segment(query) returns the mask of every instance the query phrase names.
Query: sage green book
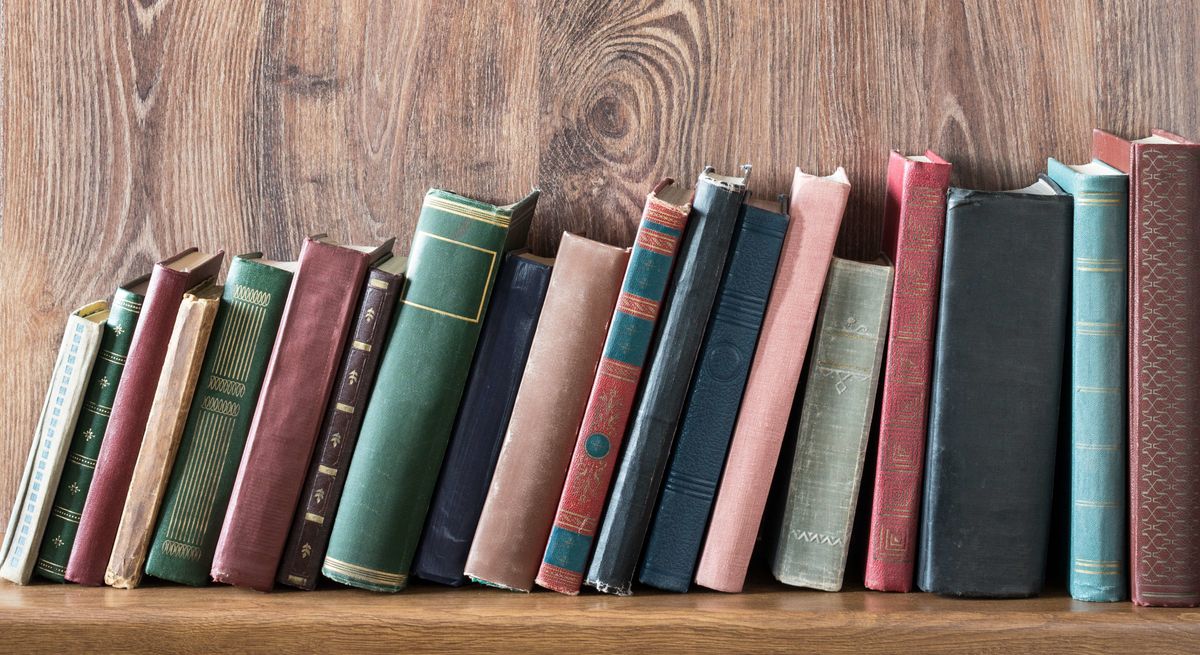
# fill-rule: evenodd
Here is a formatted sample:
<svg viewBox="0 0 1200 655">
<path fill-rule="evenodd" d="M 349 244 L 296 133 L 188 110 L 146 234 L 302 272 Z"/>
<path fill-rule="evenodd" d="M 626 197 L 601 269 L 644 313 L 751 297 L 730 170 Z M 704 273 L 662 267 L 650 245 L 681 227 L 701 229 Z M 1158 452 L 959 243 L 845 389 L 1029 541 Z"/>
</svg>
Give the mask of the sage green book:
<svg viewBox="0 0 1200 655">
<path fill-rule="evenodd" d="M 411 245 L 401 305 L 390 332 L 347 475 L 321 573 L 340 583 L 377 591 L 398 591 L 404 589 L 469 370 L 492 288 L 505 252 L 524 246 L 538 197 L 536 189 L 516 204 L 500 207 L 433 188 L 427 193 Z"/>
<path fill-rule="evenodd" d="M 236 256 L 231 264 L 180 443 L 144 569 L 148 575 L 198 587 L 207 584 L 216 545 L 267 366 L 294 273 L 294 262 L 278 262 L 262 259 L 261 252 Z"/>
<path fill-rule="evenodd" d="M 43 532 L 35 572 L 42 577 L 63 583 L 65 570 L 74 543 L 79 521 L 94 472 L 95 466 L 127 355 L 137 324 L 149 279 L 147 274 L 122 285 L 115 291 L 109 314 L 104 326 L 98 353 L 86 389 L 83 404 L 73 431 L 68 452 L 57 487 L 52 508 Z"/>
<path fill-rule="evenodd" d="M 813 354 L 802 403 L 798 430 L 773 562 L 774 577 L 787 584 L 837 592 L 842 585 L 869 433 L 871 426 L 890 311 L 894 269 L 886 263 L 865 263 L 835 258 L 831 262 L 818 315 Z"/>
</svg>

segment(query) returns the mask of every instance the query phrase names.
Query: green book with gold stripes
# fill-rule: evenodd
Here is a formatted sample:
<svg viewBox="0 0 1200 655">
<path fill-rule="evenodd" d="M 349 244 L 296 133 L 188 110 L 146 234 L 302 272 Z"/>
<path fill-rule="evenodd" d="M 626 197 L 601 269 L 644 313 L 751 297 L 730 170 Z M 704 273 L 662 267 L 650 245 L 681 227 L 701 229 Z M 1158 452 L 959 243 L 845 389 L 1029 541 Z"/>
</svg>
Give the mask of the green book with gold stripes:
<svg viewBox="0 0 1200 655">
<path fill-rule="evenodd" d="M 366 407 L 361 432 L 346 475 L 345 485 L 322 569 L 323 575 L 341 583 L 377 591 L 398 591 L 405 586 L 480 333 L 481 325 L 504 253 L 524 245 L 539 194 L 536 190 L 515 204 L 499 207 L 435 188 L 427 193 L 412 241 L 406 273 L 406 285 L 384 351 L 373 392 Z"/>
<path fill-rule="evenodd" d="M 35 572 L 42 577 L 63 583 L 65 570 L 74 543 L 80 517 L 89 488 L 117 389 L 136 327 L 149 279 L 147 274 L 120 286 L 115 292 L 78 418 L 70 440 L 70 445 L 58 484 L 50 514 L 43 532 Z"/>
<path fill-rule="evenodd" d="M 146 563 L 147 575 L 196 586 L 207 584 L 217 542 L 262 383 L 290 287 L 295 263 L 264 260 L 258 252 L 233 258 L 213 328 Z"/>
</svg>

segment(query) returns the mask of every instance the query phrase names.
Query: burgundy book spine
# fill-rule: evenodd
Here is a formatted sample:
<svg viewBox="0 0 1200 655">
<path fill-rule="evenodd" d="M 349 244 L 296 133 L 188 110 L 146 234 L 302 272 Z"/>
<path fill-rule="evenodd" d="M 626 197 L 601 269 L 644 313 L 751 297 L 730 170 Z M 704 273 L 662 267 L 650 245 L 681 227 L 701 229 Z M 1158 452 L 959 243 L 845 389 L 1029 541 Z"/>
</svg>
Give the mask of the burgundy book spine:
<svg viewBox="0 0 1200 655">
<path fill-rule="evenodd" d="M 150 279 L 143 306 L 113 404 L 109 421 L 95 465 L 95 471 L 84 506 L 65 575 L 68 581 L 86 585 L 102 585 L 120 521 L 137 457 L 180 304 L 186 291 L 219 274 L 224 252 L 219 251 L 187 270 L 172 268 L 172 264 L 196 252 L 194 247 L 156 264 Z"/>
<path fill-rule="evenodd" d="M 308 238 L 303 246 L 268 367 L 216 548 L 211 574 L 215 581 L 266 591 L 271 589 L 308 468 L 366 271 L 373 261 L 367 253 Z"/>
<path fill-rule="evenodd" d="M 864 585 L 873 590 L 911 592 L 913 584 L 932 365 L 933 342 L 939 296 L 947 194 L 951 165 L 932 152 L 926 152 L 923 162 L 892 152 L 889 160 L 885 206 L 884 252 L 895 265 L 891 320 L 887 338 L 885 373 L 882 394 L 878 453 Z"/>
</svg>

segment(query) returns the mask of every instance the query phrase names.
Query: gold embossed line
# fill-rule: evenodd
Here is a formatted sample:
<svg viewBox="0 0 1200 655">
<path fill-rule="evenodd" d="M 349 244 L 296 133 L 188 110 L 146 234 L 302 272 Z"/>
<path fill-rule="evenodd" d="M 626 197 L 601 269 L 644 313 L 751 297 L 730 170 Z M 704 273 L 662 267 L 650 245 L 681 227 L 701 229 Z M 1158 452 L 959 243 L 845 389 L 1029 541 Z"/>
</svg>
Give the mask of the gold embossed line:
<svg viewBox="0 0 1200 655">
<path fill-rule="evenodd" d="M 346 562 L 327 556 L 324 561 L 324 567 L 330 570 L 362 581 L 391 586 L 402 586 L 407 579 L 407 574 L 392 573 L 368 568 Z"/>
<path fill-rule="evenodd" d="M 490 212 L 474 207 L 435 196 L 427 196 L 424 202 L 424 206 L 433 209 L 499 227 L 506 228 L 510 225 L 511 218 L 495 212 Z"/>
</svg>

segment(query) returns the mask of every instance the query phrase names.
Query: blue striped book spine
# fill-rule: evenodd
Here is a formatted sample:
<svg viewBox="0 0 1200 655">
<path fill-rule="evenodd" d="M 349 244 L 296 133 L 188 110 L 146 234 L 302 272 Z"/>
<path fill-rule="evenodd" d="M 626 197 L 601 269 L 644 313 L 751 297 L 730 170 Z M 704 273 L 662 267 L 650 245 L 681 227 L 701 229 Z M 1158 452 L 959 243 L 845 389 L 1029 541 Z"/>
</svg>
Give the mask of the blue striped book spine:
<svg viewBox="0 0 1200 655">
<path fill-rule="evenodd" d="M 1071 487 L 1069 592 L 1074 599 L 1085 601 L 1118 601 L 1127 597 L 1126 494 L 1127 431 L 1126 426 L 1126 306 L 1128 176 L 1098 161 L 1073 167 L 1050 158 L 1047 175 L 1074 197 L 1071 360 Z"/>
</svg>

